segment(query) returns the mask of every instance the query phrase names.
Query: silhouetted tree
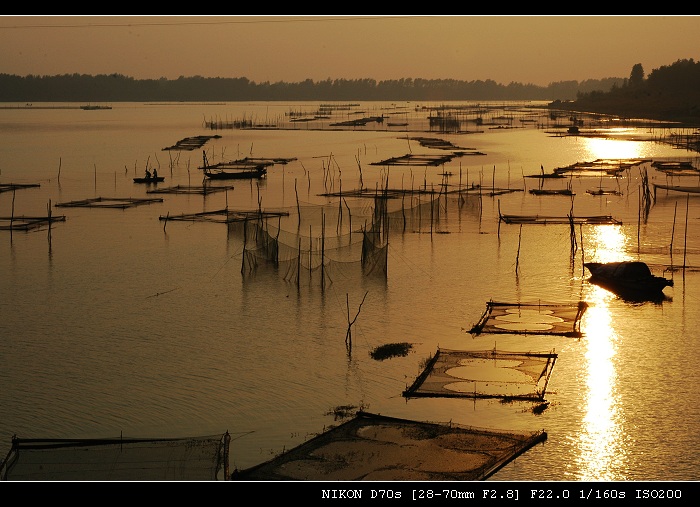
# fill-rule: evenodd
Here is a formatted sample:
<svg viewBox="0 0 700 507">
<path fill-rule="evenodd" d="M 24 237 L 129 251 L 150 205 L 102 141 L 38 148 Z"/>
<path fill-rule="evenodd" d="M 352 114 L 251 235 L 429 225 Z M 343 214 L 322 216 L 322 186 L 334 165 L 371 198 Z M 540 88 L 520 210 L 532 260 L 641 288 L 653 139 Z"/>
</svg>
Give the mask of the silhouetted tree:
<svg viewBox="0 0 700 507">
<path fill-rule="evenodd" d="M 633 87 L 637 87 L 641 86 L 644 81 L 645 75 L 642 64 L 637 62 L 632 68 L 630 75 L 629 81 L 629 85 Z"/>
</svg>

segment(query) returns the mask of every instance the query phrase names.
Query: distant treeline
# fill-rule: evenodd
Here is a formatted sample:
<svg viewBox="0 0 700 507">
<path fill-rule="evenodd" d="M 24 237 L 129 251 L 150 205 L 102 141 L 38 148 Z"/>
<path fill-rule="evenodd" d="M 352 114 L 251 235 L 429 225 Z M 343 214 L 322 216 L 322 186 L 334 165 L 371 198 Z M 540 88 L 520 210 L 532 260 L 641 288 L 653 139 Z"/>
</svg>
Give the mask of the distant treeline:
<svg viewBox="0 0 700 507">
<path fill-rule="evenodd" d="M 692 59 L 681 59 L 672 64 L 652 70 L 646 78 L 642 64 L 633 65 L 629 78 L 621 84 L 616 84 L 607 92 L 597 91 L 579 92 L 575 101 L 565 102 L 556 101 L 549 106 L 564 109 L 616 115 L 628 118 L 643 118 L 661 120 L 672 120 L 696 125 L 700 124 L 700 62 L 696 62 Z"/>
<path fill-rule="evenodd" d="M 598 80 L 552 82 L 545 87 L 512 82 L 505 86 L 492 80 L 463 81 L 447 79 L 406 79 L 379 81 L 372 79 L 328 79 L 316 82 L 309 79 L 298 83 L 276 82 L 257 83 L 244 78 L 227 78 L 181 77 L 174 79 L 140 80 L 117 74 L 95 76 L 76 74 L 48 76 L 0 74 L 0 102 L 81 102 L 224 101 L 452 101 L 542 100 L 551 102 L 550 106 L 576 111 L 611 114 L 618 116 L 680 121 L 697 124 L 700 120 L 700 62 L 686 59 L 652 70 L 647 77 L 641 64 L 633 65 L 629 78 L 609 78 Z"/>
<path fill-rule="evenodd" d="M 372 79 L 331 79 L 315 82 L 311 79 L 296 83 L 278 82 L 257 83 L 244 78 L 225 78 L 183 77 L 173 80 L 163 78 L 140 80 L 117 74 L 97 75 L 70 74 L 50 76 L 0 74 L 0 102 L 124 102 L 157 101 L 388 101 L 527 100 L 572 100 L 582 93 L 605 92 L 624 85 L 624 78 L 609 78 L 597 80 L 553 82 L 546 87 L 512 82 L 505 86 L 492 80 L 463 81 L 447 79 L 406 79 L 379 81 Z"/>
</svg>

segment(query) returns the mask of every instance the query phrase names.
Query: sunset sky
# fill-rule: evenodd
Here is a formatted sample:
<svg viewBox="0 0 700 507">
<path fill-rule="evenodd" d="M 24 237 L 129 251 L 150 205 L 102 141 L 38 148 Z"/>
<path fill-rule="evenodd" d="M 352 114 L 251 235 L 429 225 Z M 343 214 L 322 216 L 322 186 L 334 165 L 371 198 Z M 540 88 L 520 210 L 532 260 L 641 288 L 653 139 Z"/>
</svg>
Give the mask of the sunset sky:
<svg viewBox="0 0 700 507">
<path fill-rule="evenodd" d="M 178 78 L 195 76 L 232 78 L 243 77 L 256 82 L 350 79 L 386 80 L 408 78 L 472 80 L 493 80 L 504 85 L 513 82 L 543 86 L 560 81 L 629 77 L 632 66 L 640 62 L 646 73 L 681 59 L 700 60 L 700 16 L 362 16 L 0 16 L 0 73 L 21 75 L 96 74 L 120 74 L 138 79 Z"/>
</svg>

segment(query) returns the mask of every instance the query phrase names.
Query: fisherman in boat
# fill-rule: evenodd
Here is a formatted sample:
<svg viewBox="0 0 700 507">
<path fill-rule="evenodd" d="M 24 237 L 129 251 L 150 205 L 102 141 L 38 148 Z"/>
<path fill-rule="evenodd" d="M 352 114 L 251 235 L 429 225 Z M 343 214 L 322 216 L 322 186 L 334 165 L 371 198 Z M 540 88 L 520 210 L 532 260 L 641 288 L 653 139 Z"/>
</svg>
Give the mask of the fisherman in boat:
<svg viewBox="0 0 700 507">
<path fill-rule="evenodd" d="M 156 179 L 157 177 L 157 170 L 158 169 L 154 168 L 153 173 L 153 179 Z"/>
<path fill-rule="evenodd" d="M 150 178 L 151 180 L 151 173 L 149 169 L 147 168 L 146 167 L 145 174 L 145 179 L 149 180 Z"/>
</svg>

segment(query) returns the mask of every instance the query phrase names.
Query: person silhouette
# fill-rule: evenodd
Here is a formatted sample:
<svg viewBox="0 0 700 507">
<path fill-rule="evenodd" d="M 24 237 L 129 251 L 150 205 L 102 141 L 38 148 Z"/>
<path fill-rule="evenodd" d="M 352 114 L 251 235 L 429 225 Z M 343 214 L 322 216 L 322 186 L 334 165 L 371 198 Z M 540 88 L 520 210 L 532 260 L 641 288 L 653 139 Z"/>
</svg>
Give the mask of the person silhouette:
<svg viewBox="0 0 700 507">
<path fill-rule="evenodd" d="M 157 170 L 158 169 L 154 168 L 153 173 L 153 179 L 156 179 L 157 177 Z"/>
<path fill-rule="evenodd" d="M 146 167 L 145 174 L 145 178 L 147 179 L 151 179 L 151 173 L 149 169 L 147 168 Z"/>
</svg>

